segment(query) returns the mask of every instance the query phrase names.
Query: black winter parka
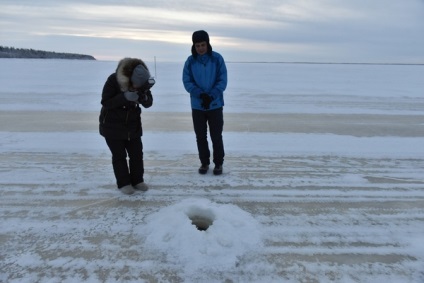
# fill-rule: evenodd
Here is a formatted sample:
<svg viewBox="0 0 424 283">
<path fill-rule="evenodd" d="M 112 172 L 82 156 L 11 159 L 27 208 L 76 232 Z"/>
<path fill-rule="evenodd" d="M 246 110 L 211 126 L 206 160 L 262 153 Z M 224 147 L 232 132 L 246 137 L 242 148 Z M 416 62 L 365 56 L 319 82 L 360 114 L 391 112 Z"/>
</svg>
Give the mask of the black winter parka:
<svg viewBox="0 0 424 283">
<path fill-rule="evenodd" d="M 153 98 L 150 90 L 145 92 L 146 96 L 140 97 L 139 102 L 131 102 L 126 99 L 124 95 L 124 91 L 128 90 L 130 82 L 129 78 L 132 71 L 127 74 L 120 67 L 122 60 L 118 66 L 117 71 L 109 76 L 103 88 L 101 102 L 102 106 L 99 118 L 99 133 L 106 138 L 130 140 L 134 138 L 142 136 L 141 109 L 139 105 L 140 104 L 145 108 L 151 107 L 153 103 Z M 127 68 L 130 64 L 130 68 L 138 62 L 129 61 L 132 65 L 127 62 L 123 63 Z M 124 80 L 124 84 L 122 81 L 122 76 L 128 76 L 128 81 Z"/>
</svg>

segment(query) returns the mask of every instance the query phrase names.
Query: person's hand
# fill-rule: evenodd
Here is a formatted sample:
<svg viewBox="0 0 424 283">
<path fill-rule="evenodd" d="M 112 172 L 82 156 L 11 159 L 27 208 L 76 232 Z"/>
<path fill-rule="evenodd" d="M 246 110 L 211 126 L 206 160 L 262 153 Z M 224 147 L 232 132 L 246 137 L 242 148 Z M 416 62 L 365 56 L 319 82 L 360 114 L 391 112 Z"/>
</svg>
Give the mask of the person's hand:
<svg viewBox="0 0 424 283">
<path fill-rule="evenodd" d="M 210 108 L 210 104 L 212 101 L 212 97 L 207 94 L 208 93 L 201 93 L 200 98 L 201 96 L 202 102 L 201 106 L 206 110 Z"/>
<path fill-rule="evenodd" d="M 147 90 L 139 90 L 138 93 L 139 96 L 141 101 L 146 101 L 148 99 L 148 95 L 151 95 L 151 91 L 149 89 Z"/>
<path fill-rule="evenodd" d="M 125 92 L 124 93 L 125 98 L 129 101 L 134 101 L 132 102 L 138 101 L 139 97 L 140 96 L 136 93 L 138 92 L 127 91 Z"/>
</svg>

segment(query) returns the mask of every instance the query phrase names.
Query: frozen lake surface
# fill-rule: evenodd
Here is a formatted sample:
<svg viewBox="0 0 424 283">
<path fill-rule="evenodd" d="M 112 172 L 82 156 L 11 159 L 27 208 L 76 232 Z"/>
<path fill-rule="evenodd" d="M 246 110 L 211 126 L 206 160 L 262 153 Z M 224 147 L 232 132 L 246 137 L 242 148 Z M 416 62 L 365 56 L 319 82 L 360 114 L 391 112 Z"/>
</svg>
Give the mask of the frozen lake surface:
<svg viewBox="0 0 424 283">
<path fill-rule="evenodd" d="M 182 64 L 157 62 L 153 107 L 143 111 L 145 178 L 151 190 L 131 196 L 122 195 L 115 187 L 108 148 L 97 130 L 101 91 L 107 76 L 115 70 L 116 62 L 0 59 L 0 214 L 0 282 L 202 282 L 424 282 L 424 94 L 424 65 L 351 65 L 228 63 L 229 85 L 225 94 L 224 125 L 225 162 L 223 176 L 197 175 L 199 163 L 191 121 L 189 98 L 181 83 Z M 206 231 L 198 231 L 193 223 L 200 218 L 210 224 Z"/>
</svg>

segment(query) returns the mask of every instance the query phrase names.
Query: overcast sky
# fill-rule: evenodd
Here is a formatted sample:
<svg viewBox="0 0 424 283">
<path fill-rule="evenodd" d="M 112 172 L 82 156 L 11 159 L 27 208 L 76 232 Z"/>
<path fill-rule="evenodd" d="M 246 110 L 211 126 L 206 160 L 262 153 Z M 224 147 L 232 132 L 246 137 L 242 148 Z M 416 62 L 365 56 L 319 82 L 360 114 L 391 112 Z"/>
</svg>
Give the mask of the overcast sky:
<svg viewBox="0 0 424 283">
<path fill-rule="evenodd" d="M 126 0 L 120 1 L 102 0 L 0 0 L 0 45 L 19 48 L 29 48 L 49 51 L 88 54 L 99 60 L 118 60 L 123 57 L 138 57 L 148 61 L 155 57 L 159 61 L 184 61 L 190 53 L 192 31 L 203 29 L 209 33 L 213 49 L 223 55 L 226 61 L 343 62 L 412 63 L 424 63 L 424 0 L 216 0 L 210 1 L 178 0 Z"/>
</svg>

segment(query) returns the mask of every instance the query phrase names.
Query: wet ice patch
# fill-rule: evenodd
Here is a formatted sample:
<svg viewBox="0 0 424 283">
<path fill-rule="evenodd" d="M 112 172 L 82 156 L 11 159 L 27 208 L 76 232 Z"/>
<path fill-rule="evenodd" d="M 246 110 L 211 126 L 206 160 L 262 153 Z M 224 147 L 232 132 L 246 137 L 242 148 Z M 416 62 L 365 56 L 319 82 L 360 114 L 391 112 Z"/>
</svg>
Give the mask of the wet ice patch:
<svg viewBox="0 0 424 283">
<path fill-rule="evenodd" d="M 260 224 L 247 212 L 234 205 L 228 204 L 218 204 L 205 199 L 196 199 L 192 198 L 170 205 L 147 217 L 147 224 L 140 227 L 140 233 L 146 234 L 145 247 L 161 251 L 167 255 L 168 260 L 177 262 L 186 268 L 219 269 L 235 267 L 239 257 L 261 247 L 262 241 Z"/>
</svg>

